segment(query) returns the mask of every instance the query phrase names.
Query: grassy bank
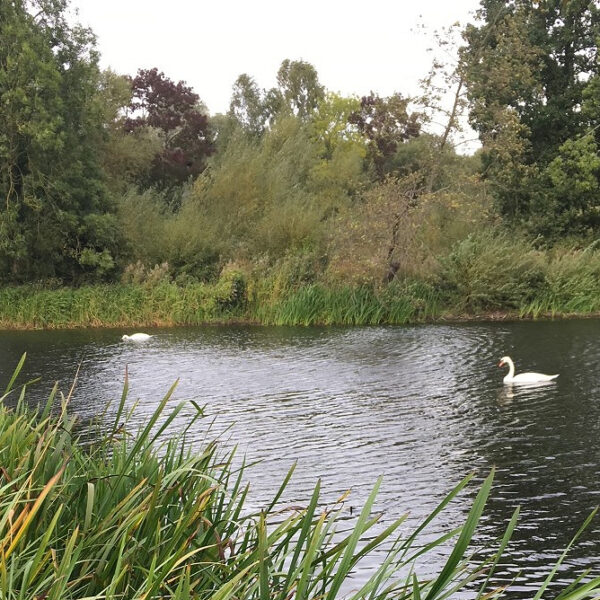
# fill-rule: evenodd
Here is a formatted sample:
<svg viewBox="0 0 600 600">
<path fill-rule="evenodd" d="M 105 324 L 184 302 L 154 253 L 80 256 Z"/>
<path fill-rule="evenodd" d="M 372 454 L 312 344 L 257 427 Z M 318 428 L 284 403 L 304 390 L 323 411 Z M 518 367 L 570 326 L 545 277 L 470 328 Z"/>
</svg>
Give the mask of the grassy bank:
<svg viewBox="0 0 600 600">
<path fill-rule="evenodd" d="M 554 295 L 540 296 L 518 306 L 510 305 L 476 309 L 467 308 L 461 303 L 451 304 L 431 285 L 418 283 L 376 290 L 370 287 L 350 287 L 330 288 L 317 284 L 304 286 L 279 299 L 259 298 L 233 303 L 215 293 L 215 287 L 205 284 L 193 284 L 182 286 L 170 283 L 153 288 L 118 284 L 48 290 L 30 286 L 7 287 L 0 290 L 0 329 L 53 329 L 87 327 L 141 327 L 241 323 L 280 325 L 358 325 L 401 324 L 450 320 L 486 320 L 596 315 L 600 310 L 600 296 L 573 296 L 558 304 Z"/>
<path fill-rule="evenodd" d="M 413 284 L 401 290 L 391 287 L 381 291 L 368 287 L 345 287 L 329 289 L 321 285 L 308 285 L 280 297 L 244 291 L 241 295 L 235 285 L 189 284 L 183 287 L 172 283 L 162 283 L 158 286 L 126 285 L 119 284 L 48 290 L 31 286 L 7 287 L 0 291 L 0 327 L 5 329 L 142 326 L 196 325 L 210 323 L 244 322 L 282 325 L 341 324 L 358 325 L 388 323 L 400 324 L 434 318 L 439 314 L 437 294 L 430 286 Z"/>
<path fill-rule="evenodd" d="M 85 445 L 78 442 L 76 421 L 68 414 L 69 398 L 60 398 L 54 389 L 46 406 L 35 411 L 26 408 L 26 388 L 10 390 L 14 377 L 0 404 L 0 595 L 7 600 L 33 598 L 49 600 L 90 599 L 246 599 L 275 600 L 319 598 L 333 600 L 340 597 L 359 598 L 410 600 L 450 598 L 467 585 L 478 599 L 510 596 L 509 592 L 493 583 L 494 573 L 516 523 L 517 510 L 497 548 L 478 553 L 477 562 L 468 559 L 469 547 L 491 489 L 493 474 L 486 478 L 462 526 L 422 545 L 418 535 L 467 486 L 469 478 L 461 482 L 414 532 L 399 534 L 404 517 L 382 528 L 371 513 L 379 481 L 348 531 L 349 520 L 342 523 L 343 503 L 325 507 L 320 500 L 318 482 L 302 507 L 277 504 L 294 469 L 271 502 L 257 511 L 249 509 L 242 471 L 234 470 L 230 458 L 220 456 L 213 443 L 192 450 L 185 434 L 200 416 L 197 407 L 183 403 L 170 407 L 171 389 L 146 425 L 132 435 L 127 430 L 127 386 L 111 420 L 102 425 Z M 382 548 L 388 548 L 378 569 L 364 583 L 351 582 L 351 573 L 361 559 Z M 429 554 L 450 543 L 447 561 L 434 577 L 420 578 L 418 565 L 427 564 Z M 560 596 L 564 600 L 586 598 L 600 585 L 600 578 L 587 583 L 578 582 Z M 540 598 L 558 568 L 555 564 L 535 598 Z"/>
<path fill-rule="evenodd" d="M 117 284 L 76 288 L 44 289 L 31 286 L 7 287 L 0 290 L 0 329 L 49 329 L 91 327 L 140 327 L 240 323 L 280 325 L 359 325 L 400 324 L 449 320 L 488 320 L 530 318 L 548 318 L 595 315 L 600 313 L 600 290 L 596 291 L 597 283 L 590 280 L 590 289 L 576 294 L 547 292 L 536 297 L 527 294 L 524 302 L 503 304 L 499 302 L 477 308 L 467 306 L 462 298 L 453 303 L 442 291 L 427 283 L 414 282 L 401 286 L 389 286 L 380 290 L 365 286 L 331 288 L 318 284 L 306 285 L 281 297 L 253 296 L 234 301 L 214 286 L 206 284 L 190 284 L 183 287 L 169 282 L 152 288 L 142 286 Z"/>
<path fill-rule="evenodd" d="M 537 250 L 532 241 L 514 240 L 504 235 L 479 234 L 468 237 L 455 245 L 450 253 L 440 258 L 434 268 L 417 275 L 398 277 L 390 283 L 359 282 L 352 285 L 340 282 L 329 273 L 305 272 L 286 264 L 260 270 L 250 265 L 224 267 L 220 276 L 209 283 L 191 282 L 177 284 L 171 280 L 167 266 L 155 269 L 146 277 L 127 284 L 119 283 L 71 288 L 59 287 L 52 289 L 36 285 L 5 287 L 0 290 L 0 328 L 55 328 L 111 326 L 194 325 L 209 323 L 244 322 L 285 325 L 343 324 L 350 325 L 399 324 L 450 319 L 493 317 L 531 318 L 599 314 L 600 310 L 600 250 L 595 243 L 579 249 L 571 247 Z"/>
</svg>

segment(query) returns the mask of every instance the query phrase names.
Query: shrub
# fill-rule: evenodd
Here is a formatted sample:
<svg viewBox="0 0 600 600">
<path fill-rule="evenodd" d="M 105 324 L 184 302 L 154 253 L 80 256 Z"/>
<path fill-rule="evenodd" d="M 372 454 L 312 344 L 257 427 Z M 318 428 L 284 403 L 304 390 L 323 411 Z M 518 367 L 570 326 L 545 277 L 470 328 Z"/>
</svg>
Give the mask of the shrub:
<svg viewBox="0 0 600 600">
<path fill-rule="evenodd" d="M 440 259 L 439 279 L 441 290 L 449 304 L 468 311 L 472 311 L 517 308 L 530 301 L 545 288 L 545 259 L 543 253 L 535 250 L 530 242 L 511 237 L 507 233 L 483 232 L 470 235 L 465 239 L 455 245 L 449 255 Z"/>
</svg>

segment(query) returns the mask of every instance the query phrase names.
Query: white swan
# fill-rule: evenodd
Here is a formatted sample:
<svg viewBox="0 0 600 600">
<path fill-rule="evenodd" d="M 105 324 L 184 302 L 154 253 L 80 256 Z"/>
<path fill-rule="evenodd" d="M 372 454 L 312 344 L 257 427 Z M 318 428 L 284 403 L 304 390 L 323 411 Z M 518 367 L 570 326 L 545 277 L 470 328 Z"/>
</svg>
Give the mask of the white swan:
<svg viewBox="0 0 600 600">
<path fill-rule="evenodd" d="M 501 367 L 508 364 L 509 368 L 509 372 L 503 379 L 504 384 L 522 384 L 546 382 L 556 379 L 559 375 L 557 374 L 553 375 L 549 375 L 533 372 L 528 372 L 515 375 L 515 367 L 512 360 L 509 356 L 505 356 L 500 359 L 498 366 Z"/>
<path fill-rule="evenodd" d="M 130 336 L 128 335 L 123 335 L 122 338 L 123 341 L 130 341 L 137 342 L 146 341 L 152 337 L 151 335 L 144 333 L 135 333 Z"/>
</svg>

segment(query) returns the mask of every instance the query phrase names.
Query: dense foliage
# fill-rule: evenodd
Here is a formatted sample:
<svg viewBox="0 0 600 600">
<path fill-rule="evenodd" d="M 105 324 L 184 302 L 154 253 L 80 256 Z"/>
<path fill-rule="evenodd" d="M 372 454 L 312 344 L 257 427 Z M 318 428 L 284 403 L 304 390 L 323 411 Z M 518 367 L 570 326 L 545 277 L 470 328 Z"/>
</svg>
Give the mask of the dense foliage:
<svg viewBox="0 0 600 600">
<path fill-rule="evenodd" d="M 174 285 L 216 284 L 230 272 L 239 272 L 246 283 L 246 301 L 256 289 L 273 304 L 294 299 L 303 287 L 369 289 L 374 298 L 385 295 L 387 286 L 406 290 L 416 281 L 449 298 L 452 286 L 469 293 L 450 272 L 468 252 L 480 252 L 477 275 L 481 282 L 512 278 L 506 256 L 520 252 L 521 244 L 540 256 L 537 264 L 552 265 L 556 256 L 571 252 L 580 265 L 600 226 L 600 113 L 597 44 L 600 13 L 596 2 L 550 0 L 542 3 L 483 0 L 477 21 L 463 30 L 463 46 L 452 45 L 451 29 L 438 38 L 446 56 L 454 54 L 456 63 L 434 61 L 419 97 L 367 95 L 349 98 L 327 91 L 311 63 L 285 59 L 275 75 L 276 86 L 262 90 L 250 74 L 241 74 L 234 83 L 228 113 L 209 115 L 198 94 L 183 81 L 175 82 L 155 68 L 140 68 L 134 77 L 98 70 L 93 34 L 66 21 L 67 0 L 8 0 L 0 5 L 0 282 L 34 284 L 49 287 L 153 280 L 157 276 Z M 520 293 L 485 303 L 456 294 L 456 306 L 469 310 L 518 308 L 537 299 Z M 455 147 L 466 106 L 483 148 L 471 156 L 459 154 Z M 545 294 L 543 274 L 518 284 L 534 293 Z M 440 99 L 447 92 L 452 102 L 447 106 Z M 518 235 L 506 238 L 507 228 Z"/>
<path fill-rule="evenodd" d="M 597 232 L 600 224 L 600 163 L 598 152 L 600 117 L 597 92 L 600 76 L 597 45 L 600 33 L 600 5 L 589 0 L 530 2 L 526 1 L 482 0 L 480 14 L 481 25 L 467 27 L 463 56 L 471 103 L 471 121 L 481 136 L 484 146 L 484 172 L 493 186 L 501 213 L 513 221 L 524 221 L 535 231 L 551 237 Z"/>
<path fill-rule="evenodd" d="M 199 96 L 188 86 L 181 82 L 176 84 L 155 68 L 150 70 L 140 69 L 131 83 L 132 100 L 128 108 L 131 112 L 124 121 L 124 131 L 131 133 L 143 128 L 150 128 L 158 133 L 162 141 L 161 151 L 154 157 L 152 168 L 147 178 L 141 179 L 140 183 L 148 187 L 153 186 L 162 189 L 181 184 L 202 172 L 205 166 L 205 160 L 213 151 L 207 115 L 202 112 L 199 105 Z"/>
<path fill-rule="evenodd" d="M 59 0 L 46 2 L 11 0 L 0 5 L 0 140 L 0 186 L 3 200 L 0 215 L 0 271 L 4 277 L 17 281 L 55 277 L 77 282 L 89 272 L 100 278 L 114 271 L 114 262 L 121 240 L 114 208 L 107 194 L 99 158 L 99 149 L 103 136 L 102 112 L 96 92 L 100 75 L 91 32 L 68 24 L 64 16 L 65 3 Z"/>
</svg>

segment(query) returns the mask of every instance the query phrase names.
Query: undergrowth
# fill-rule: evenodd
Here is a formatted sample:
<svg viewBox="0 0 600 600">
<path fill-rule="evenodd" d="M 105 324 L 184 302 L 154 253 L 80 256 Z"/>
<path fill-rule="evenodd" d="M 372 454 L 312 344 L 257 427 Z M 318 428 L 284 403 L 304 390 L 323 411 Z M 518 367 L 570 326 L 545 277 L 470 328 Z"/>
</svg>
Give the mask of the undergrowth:
<svg viewBox="0 0 600 600">
<path fill-rule="evenodd" d="M 538 249 L 534 241 L 495 232 L 471 234 L 454 245 L 449 253 L 439 258 L 434 271 L 428 270 L 420 277 L 399 275 L 390 283 L 360 283 L 349 285 L 319 279 L 318 266 L 312 259 L 291 264 L 291 258 L 280 267 L 259 267 L 244 263 L 228 263 L 218 278 L 208 282 L 172 280 L 165 264 L 143 273 L 141 267 L 129 273 L 128 283 L 88 286 L 74 288 L 33 285 L 0 287 L 0 328 L 55 328 L 111 326 L 196 325 L 211 323 L 243 322 L 284 325 L 368 325 L 425 322 L 443 318 L 478 316 L 497 312 L 526 317 L 600 313 L 600 250 L 595 243 L 583 249 L 568 248 Z"/>
</svg>

